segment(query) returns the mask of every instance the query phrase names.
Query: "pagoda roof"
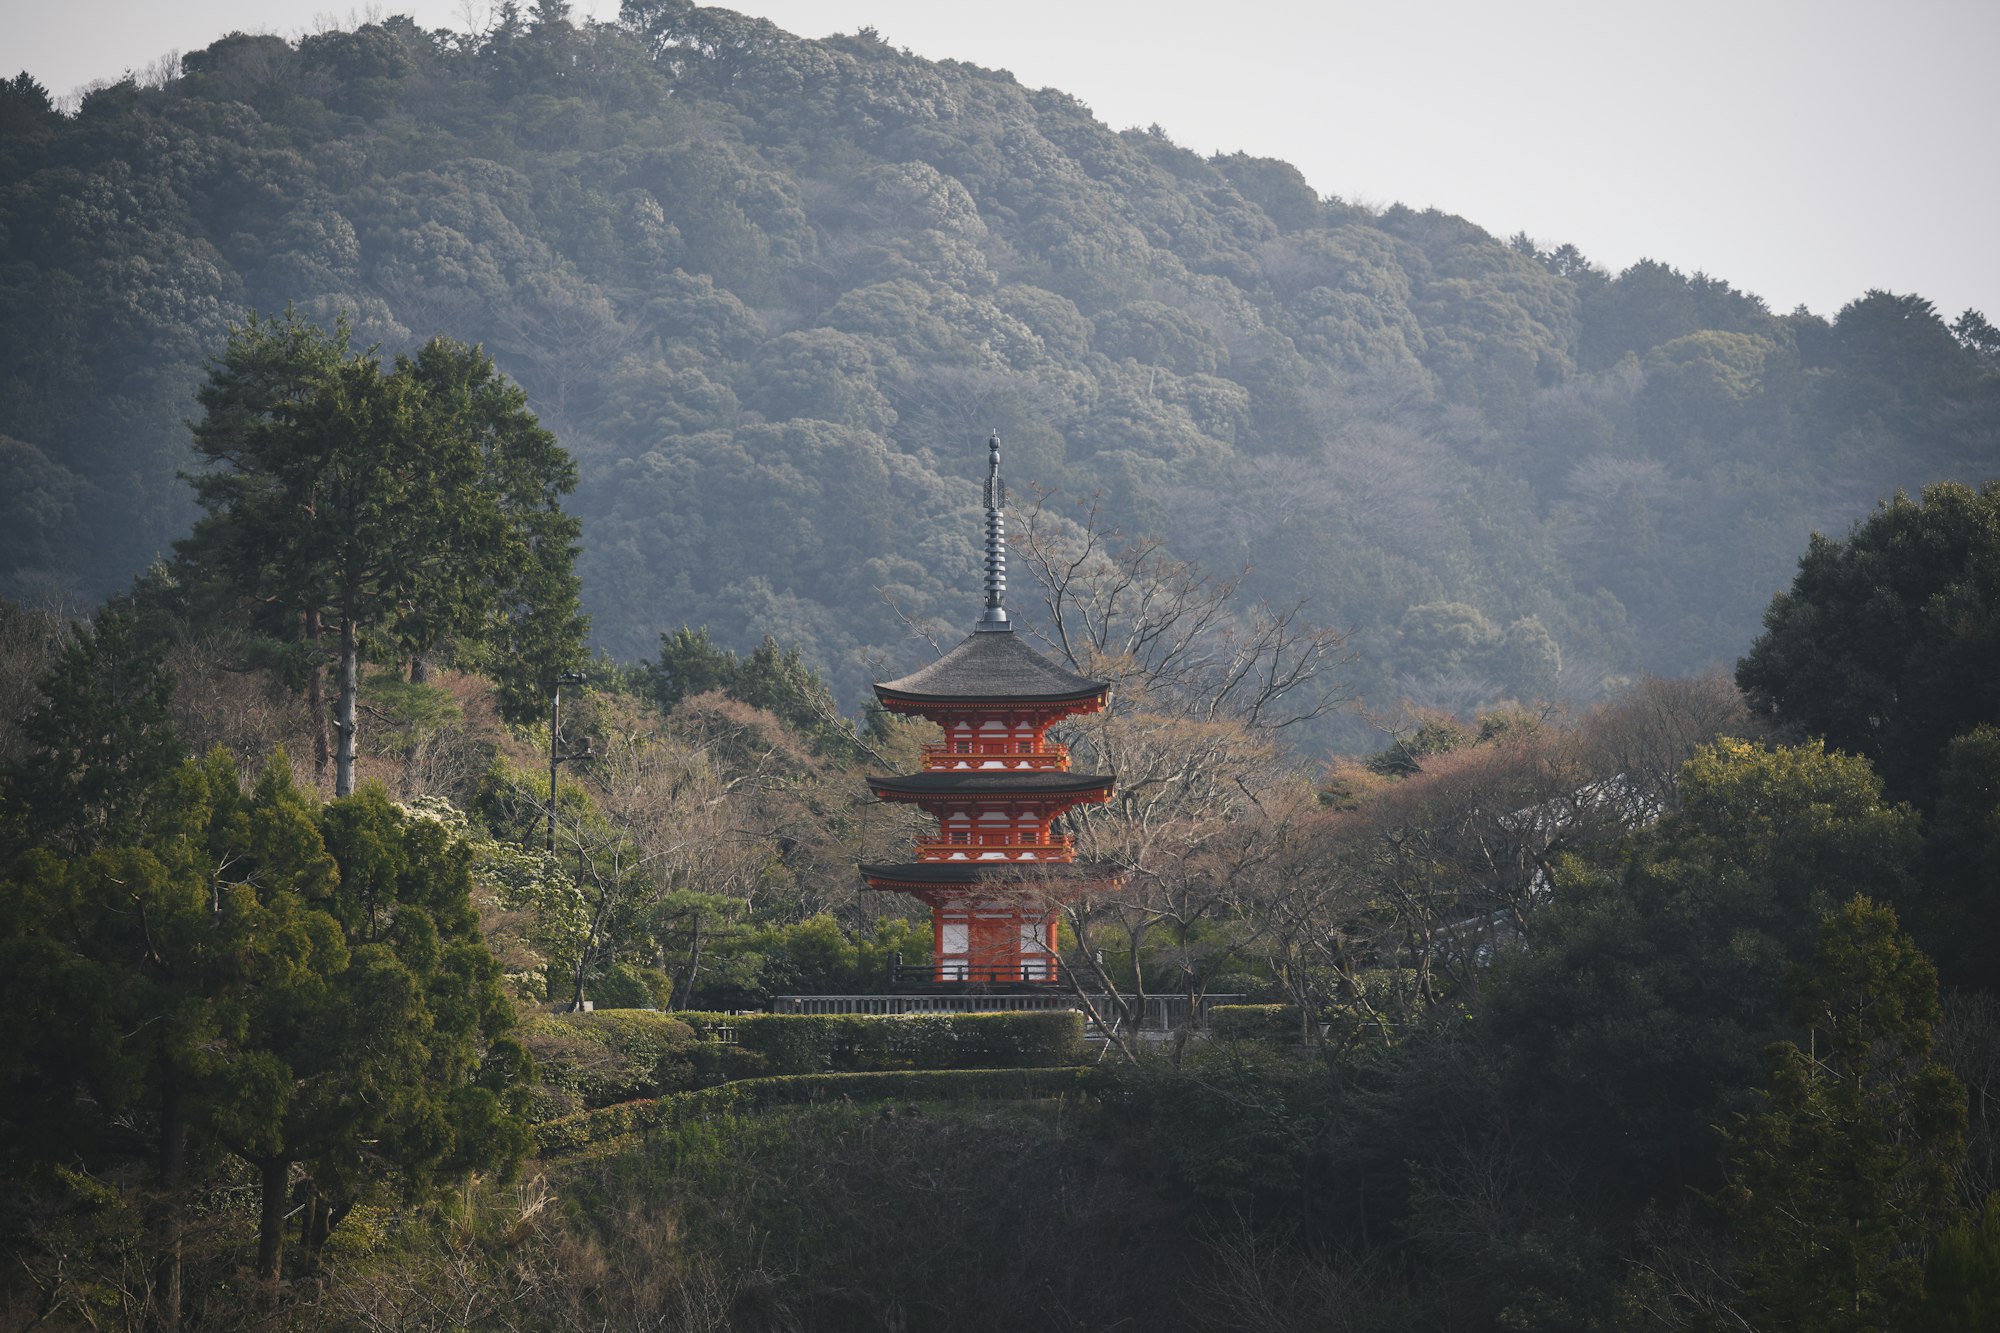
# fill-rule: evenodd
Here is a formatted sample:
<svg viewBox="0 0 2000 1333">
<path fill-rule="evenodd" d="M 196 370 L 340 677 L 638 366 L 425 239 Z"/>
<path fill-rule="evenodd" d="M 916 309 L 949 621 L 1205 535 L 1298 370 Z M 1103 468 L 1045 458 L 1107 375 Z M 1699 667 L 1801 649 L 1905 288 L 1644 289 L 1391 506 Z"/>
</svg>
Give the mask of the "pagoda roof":
<svg viewBox="0 0 2000 1333">
<path fill-rule="evenodd" d="M 1044 861 L 1027 862 L 995 859 L 982 861 L 938 861 L 886 864 L 860 864 L 860 872 L 866 879 L 913 887 L 959 887 L 991 882 L 1019 882 L 1025 879 L 1044 879 L 1073 883 L 1079 880 L 1097 881 L 1105 879 L 1109 873 L 1105 868 L 1087 863 Z"/>
<path fill-rule="evenodd" d="M 912 796 L 1021 796 L 1050 795 L 1071 796 L 1110 791 L 1116 779 L 1112 775 L 1078 774 L 1057 771 L 1014 769 L 964 769 L 867 778 L 869 786 L 876 792 Z"/>
<path fill-rule="evenodd" d="M 902 678 L 876 684 L 875 689 L 880 698 L 914 701 L 971 701 L 1068 702 L 1098 697 L 1110 690 L 1109 682 L 1080 676 L 1032 649 L 1012 631 L 977 630 L 936 661 Z"/>
</svg>

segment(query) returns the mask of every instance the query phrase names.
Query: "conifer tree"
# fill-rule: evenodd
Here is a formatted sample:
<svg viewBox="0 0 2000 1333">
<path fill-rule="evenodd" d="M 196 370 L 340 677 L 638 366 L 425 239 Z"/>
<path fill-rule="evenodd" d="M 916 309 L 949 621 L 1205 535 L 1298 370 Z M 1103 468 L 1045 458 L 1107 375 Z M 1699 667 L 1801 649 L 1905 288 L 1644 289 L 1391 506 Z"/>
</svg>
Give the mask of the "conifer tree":
<svg viewBox="0 0 2000 1333">
<path fill-rule="evenodd" d="M 1794 1018 L 1811 1033 L 1805 1048 L 1788 1042 L 1772 1045 L 1766 1106 L 1730 1130 L 1731 1179 L 1718 1197 L 1736 1232 L 1740 1273 L 1757 1327 L 1830 1333 L 1890 1326 L 1921 1290 L 1923 1242 L 1952 1216 L 1954 1164 L 1962 1154 L 1966 1109 L 1963 1085 L 1929 1055 L 1938 1008 L 1935 969 L 1899 929 L 1893 911 L 1857 896 L 1825 920 L 1811 964 L 1793 975 Z"/>
<path fill-rule="evenodd" d="M 329 335 L 289 313 L 280 320 L 253 320 L 237 329 L 199 396 L 205 414 L 193 432 L 196 450 L 211 466 L 191 478 L 206 516 L 179 549 L 201 574 L 230 591 L 264 630 L 302 645 L 302 666 L 317 725 L 325 725 L 323 671 L 329 658 L 336 668 L 334 742 L 316 741 L 316 765 L 333 749 L 336 796 L 353 792 L 360 660 L 367 649 L 409 658 L 457 641 L 495 656 L 517 713 L 539 694 L 536 679 L 580 663 L 583 628 L 573 564 L 578 523 L 560 512 L 558 499 L 576 486 L 575 465 L 526 409 L 523 392 L 500 377 L 484 352 L 439 338 L 386 369 L 370 354 L 350 351 L 344 326 Z"/>
<path fill-rule="evenodd" d="M 256 1273 L 271 1291 L 281 1276 L 295 1170 L 303 1171 L 309 1194 L 299 1233 L 309 1258 L 367 1190 L 389 1188 L 420 1196 L 441 1180 L 518 1159 L 528 1143 L 514 1112 L 527 1060 L 506 1032 L 514 1020 L 470 899 L 470 849 L 447 824 L 397 809 L 376 787 L 326 805 L 295 785 L 281 753 L 246 793 L 234 763 L 221 752 L 176 768 L 159 781 L 128 841 L 73 858 L 35 847 L 14 858 L 0 884 L 0 996 L 13 1036 L 0 1044 L 0 1136 L 21 1166 L 143 1153 L 153 1161 L 161 1313 L 178 1307 L 178 1224 L 194 1162 L 229 1152 L 256 1170 L 262 1191 Z"/>
<path fill-rule="evenodd" d="M 30 752 L 6 777 L 7 830 L 16 847 L 31 842 L 75 854 L 130 834 L 162 780 L 185 756 L 168 714 L 174 683 L 157 648 L 144 643 L 131 608 L 114 602 L 89 625 L 77 625 L 57 662 L 36 684 L 43 701 L 21 724 Z"/>
</svg>

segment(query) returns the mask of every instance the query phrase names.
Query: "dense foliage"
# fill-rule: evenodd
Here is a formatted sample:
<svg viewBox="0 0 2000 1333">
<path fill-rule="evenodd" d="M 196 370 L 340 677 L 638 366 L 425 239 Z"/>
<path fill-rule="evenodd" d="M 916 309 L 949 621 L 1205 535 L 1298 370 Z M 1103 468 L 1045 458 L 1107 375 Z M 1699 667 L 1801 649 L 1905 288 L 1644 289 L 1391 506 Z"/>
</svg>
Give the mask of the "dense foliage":
<svg viewBox="0 0 2000 1333">
<path fill-rule="evenodd" d="M 1927 488 L 1918 502 L 1900 494 L 1885 502 L 1844 540 L 1814 536 L 1790 589 L 1776 597 L 1765 615 L 1765 630 L 1739 664 L 1736 675 L 1755 708 L 1786 725 L 1872 759 L 1894 792 L 1929 807 L 1937 798 L 1949 743 L 2000 713 L 2000 493 L 2000 481 L 1977 488 L 1950 482 Z"/>
<path fill-rule="evenodd" d="M 315 735 L 315 761 L 323 768 L 332 748 L 339 796 L 354 788 L 360 655 L 414 662 L 413 676 L 441 649 L 486 658 L 503 685 L 502 706 L 517 721 L 540 713 L 543 682 L 580 663 L 583 623 L 576 612 L 575 519 L 560 512 L 559 497 L 577 484 L 574 465 L 484 354 L 439 337 L 387 367 L 348 348 L 344 323 L 331 335 L 288 313 L 285 320 L 236 328 L 198 395 L 204 413 L 192 432 L 202 468 L 190 477 L 204 515 L 181 548 L 176 572 L 202 592 L 234 604 L 252 627 L 293 650 L 315 717 L 324 717 L 324 669 L 336 667 L 335 746 Z"/>
<path fill-rule="evenodd" d="M 64 116 L 25 75 L 2 92 L 0 365 L 4 591 L 114 590 L 187 531 L 193 507 L 172 481 L 203 362 L 253 310 L 350 321 L 356 344 L 411 351 L 440 332 L 482 344 L 579 460 L 586 596 L 599 646 L 631 661 L 680 624 L 746 651 L 768 634 L 824 667 L 842 709 L 853 709 L 875 653 L 906 657 L 901 622 L 961 624 L 969 612 L 977 442 L 997 426 L 1017 481 L 1102 499 L 1115 525 L 1169 534 L 1175 552 L 1226 572 L 1248 564 L 1251 592 L 1359 633 L 1359 689 L 1380 708 L 1404 694 L 1451 707 L 1563 688 L 1591 697 L 1609 676 L 1682 672 L 1735 655 L 1809 528 L 1837 529 L 1887 490 L 1990 471 L 1997 429 L 1993 337 L 1973 313 L 1949 326 L 1921 297 L 1871 291 L 1831 317 L 1776 313 L 1723 280 L 1647 260 L 1619 274 L 1446 215 L 1319 197 L 1288 164 L 1236 154 L 1202 159 L 1153 130 L 1112 131 L 1073 98 L 972 64 L 919 60 L 866 33 L 807 42 L 728 10 L 631 0 L 616 24 L 574 23 L 560 3 L 508 8 L 482 33 L 424 32 L 400 17 L 296 41 L 232 33 L 152 81 L 100 87 Z"/>
<path fill-rule="evenodd" d="M 143 815 L 119 835 L 98 839 L 81 855 L 30 843 L 9 855 L 0 936 L 5 1002 L 22 1036 L 5 1047 L 8 1177 L 27 1188 L 10 1202 L 9 1243 L 36 1246 L 55 1272 L 88 1229 L 97 1185 L 148 1169 L 158 1212 L 147 1240 L 163 1254 L 155 1301 L 179 1317 L 182 1216 L 236 1160 L 253 1172 L 261 1202 L 255 1274 L 268 1285 L 279 1279 L 295 1169 L 302 1169 L 307 1216 L 300 1233 L 310 1256 L 359 1201 L 393 1185 L 418 1198 L 438 1182 L 517 1160 L 528 1144 L 519 1120 L 524 1053 L 506 1034 L 515 1019 L 477 926 L 466 849 L 435 822 L 406 816 L 374 789 L 324 806 L 296 786 L 281 754 L 247 790 L 226 755 L 173 770 L 150 790 Z"/>
</svg>

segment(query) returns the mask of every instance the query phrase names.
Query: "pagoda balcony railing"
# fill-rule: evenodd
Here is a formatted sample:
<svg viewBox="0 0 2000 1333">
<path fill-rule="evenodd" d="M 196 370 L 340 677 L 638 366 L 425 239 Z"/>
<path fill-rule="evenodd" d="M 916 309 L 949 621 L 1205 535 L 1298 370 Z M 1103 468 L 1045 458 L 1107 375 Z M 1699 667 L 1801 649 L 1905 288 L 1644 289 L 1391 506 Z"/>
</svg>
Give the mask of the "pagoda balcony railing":
<svg viewBox="0 0 2000 1333">
<path fill-rule="evenodd" d="M 984 752 L 959 750 L 949 743 L 923 746 L 922 756 L 924 771 L 1039 771 L 1068 772 L 1071 766 L 1071 759 L 1066 749 L 1061 747 L 1023 752 Z"/>
<path fill-rule="evenodd" d="M 1045 841 L 979 841 L 976 837 L 969 841 L 924 841 L 916 844 L 918 862 L 972 862 L 987 861 L 1066 862 L 1073 858 L 1075 847 L 1073 836 L 1057 835 Z"/>
<path fill-rule="evenodd" d="M 961 987 L 1035 985 L 1058 985 L 1066 979 L 1055 956 L 1046 954 L 1004 963 L 974 963 L 964 957 L 949 957 L 916 966 L 898 964 L 891 971 L 891 985 L 940 985 Z"/>
</svg>

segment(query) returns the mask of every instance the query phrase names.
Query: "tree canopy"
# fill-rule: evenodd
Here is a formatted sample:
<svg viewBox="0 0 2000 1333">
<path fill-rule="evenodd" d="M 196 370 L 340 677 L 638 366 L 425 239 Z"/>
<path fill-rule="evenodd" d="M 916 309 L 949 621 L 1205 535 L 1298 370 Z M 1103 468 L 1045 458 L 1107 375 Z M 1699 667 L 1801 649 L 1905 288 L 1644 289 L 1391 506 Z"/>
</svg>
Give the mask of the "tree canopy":
<svg viewBox="0 0 2000 1333">
<path fill-rule="evenodd" d="M 179 550 L 193 580 L 219 586 L 260 630 L 297 646 L 317 715 L 325 663 L 336 666 L 337 793 L 353 791 L 360 657 L 422 658 L 448 645 L 486 653 L 524 714 L 539 704 L 542 681 L 580 661 L 582 628 L 572 563 L 578 523 L 559 509 L 559 497 L 575 486 L 575 466 L 480 350 L 437 338 L 389 367 L 348 347 L 345 323 L 328 333 L 289 311 L 280 321 L 251 320 L 233 333 L 200 395 L 204 415 L 195 428 L 196 449 L 208 467 L 192 476 L 205 516 Z"/>
<path fill-rule="evenodd" d="M 1790 589 L 1774 598 L 1765 615 L 1765 630 L 1738 665 L 1736 677 L 1757 710 L 1792 728 L 1873 760 L 1893 792 L 1928 805 L 1935 800 L 1948 743 L 1979 725 L 2000 722 L 2000 535 L 2000 481 L 1977 487 L 1947 482 L 1926 488 L 1916 502 L 1898 492 L 1841 541 L 1814 535 Z"/>
</svg>

